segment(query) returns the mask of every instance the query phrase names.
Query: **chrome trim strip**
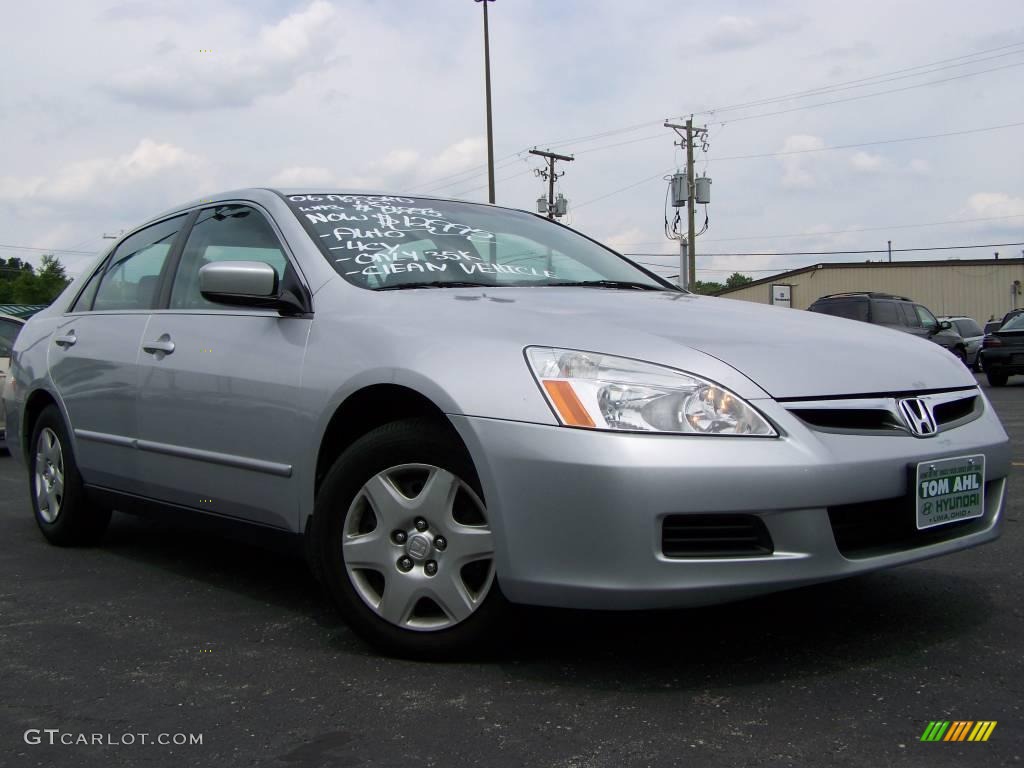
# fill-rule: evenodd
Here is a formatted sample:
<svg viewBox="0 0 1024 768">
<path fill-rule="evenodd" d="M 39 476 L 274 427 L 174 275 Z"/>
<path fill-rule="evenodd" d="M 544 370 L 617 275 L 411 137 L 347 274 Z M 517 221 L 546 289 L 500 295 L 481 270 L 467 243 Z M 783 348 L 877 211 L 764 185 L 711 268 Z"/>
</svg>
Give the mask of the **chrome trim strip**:
<svg viewBox="0 0 1024 768">
<path fill-rule="evenodd" d="M 85 430 L 75 429 L 76 437 L 103 443 L 166 455 L 249 470 L 282 477 L 291 477 L 293 470 L 292 465 L 273 462 L 217 452 L 179 446 Z"/>
</svg>

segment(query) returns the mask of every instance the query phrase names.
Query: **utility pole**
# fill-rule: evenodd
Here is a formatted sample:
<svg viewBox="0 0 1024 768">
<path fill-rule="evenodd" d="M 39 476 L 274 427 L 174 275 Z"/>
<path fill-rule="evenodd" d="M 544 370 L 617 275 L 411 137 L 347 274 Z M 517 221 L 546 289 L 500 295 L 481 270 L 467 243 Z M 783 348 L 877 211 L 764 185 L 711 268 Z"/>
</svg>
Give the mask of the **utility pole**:
<svg viewBox="0 0 1024 768">
<path fill-rule="evenodd" d="M 555 168 L 556 161 L 573 161 L 574 157 L 570 155 L 563 155 L 547 151 L 542 151 L 535 148 L 528 151 L 528 153 L 545 158 L 548 164 L 548 169 L 538 169 L 534 172 L 548 182 L 548 195 L 547 214 L 549 219 L 554 220 L 556 213 L 554 190 L 554 186 L 556 179 L 564 175 L 564 171 L 561 173 L 556 173 Z"/>
<path fill-rule="evenodd" d="M 887 241 L 888 245 L 888 262 L 892 263 L 892 260 L 891 239 Z"/>
<path fill-rule="evenodd" d="M 494 0 L 475 0 L 475 2 L 482 2 L 483 10 L 485 69 L 486 118 L 488 157 L 488 175 L 489 203 L 495 204 L 495 185 L 493 139 L 492 122 L 491 91 L 490 65 L 489 52 L 488 3 Z"/>
<path fill-rule="evenodd" d="M 679 146 L 686 149 L 687 197 L 688 231 L 685 249 L 681 248 L 680 285 L 685 288 L 689 288 L 696 281 L 695 214 L 695 188 L 693 143 L 695 137 L 706 136 L 707 128 L 694 128 L 692 115 L 683 126 L 665 121 L 664 126 L 673 129 L 680 138 Z"/>
</svg>

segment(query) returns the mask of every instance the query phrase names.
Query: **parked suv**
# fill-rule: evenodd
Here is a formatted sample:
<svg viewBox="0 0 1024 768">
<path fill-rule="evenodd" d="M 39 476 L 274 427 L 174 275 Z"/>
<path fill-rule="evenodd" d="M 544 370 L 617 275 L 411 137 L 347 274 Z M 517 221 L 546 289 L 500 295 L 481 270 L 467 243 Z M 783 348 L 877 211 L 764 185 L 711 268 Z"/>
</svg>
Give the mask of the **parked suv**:
<svg viewBox="0 0 1024 768">
<path fill-rule="evenodd" d="M 875 292 L 850 292 L 827 295 L 820 298 L 809 307 L 809 311 L 872 323 L 908 333 L 927 339 L 945 348 L 967 364 L 967 350 L 965 341 L 948 320 L 940 322 L 930 310 L 907 297 Z"/>
</svg>

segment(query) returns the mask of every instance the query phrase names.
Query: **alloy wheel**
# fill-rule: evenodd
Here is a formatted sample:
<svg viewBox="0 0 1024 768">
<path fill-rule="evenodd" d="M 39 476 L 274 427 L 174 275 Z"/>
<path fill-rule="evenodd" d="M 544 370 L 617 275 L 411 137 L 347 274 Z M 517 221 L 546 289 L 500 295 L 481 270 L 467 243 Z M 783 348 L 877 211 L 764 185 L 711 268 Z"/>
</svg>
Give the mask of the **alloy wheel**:
<svg viewBox="0 0 1024 768">
<path fill-rule="evenodd" d="M 35 460 L 35 493 L 40 516 L 47 523 L 53 524 L 60 514 L 64 495 L 64 465 L 62 448 L 58 436 L 51 428 L 47 427 L 40 432 L 37 442 Z"/>
</svg>

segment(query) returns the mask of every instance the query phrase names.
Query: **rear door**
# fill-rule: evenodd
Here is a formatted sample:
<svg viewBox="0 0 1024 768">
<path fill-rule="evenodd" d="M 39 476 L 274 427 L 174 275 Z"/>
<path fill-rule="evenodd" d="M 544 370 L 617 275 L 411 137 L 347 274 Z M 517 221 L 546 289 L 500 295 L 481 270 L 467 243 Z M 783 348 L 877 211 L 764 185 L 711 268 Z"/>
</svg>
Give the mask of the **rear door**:
<svg viewBox="0 0 1024 768">
<path fill-rule="evenodd" d="M 164 290 L 161 310 L 154 312 L 143 342 L 139 408 L 139 475 L 151 496 L 173 504 L 283 528 L 293 528 L 298 518 L 297 493 L 294 483 L 294 464 L 301 451 L 297 414 L 301 368 L 311 319 L 280 316 L 276 311 L 223 305 L 206 300 L 199 292 L 198 270 L 205 264 L 225 260 L 262 261 L 274 267 L 283 283 L 285 271 L 296 269 L 279 232 L 266 212 L 252 204 L 215 205 L 200 211 L 187 238 L 176 271 Z"/>
<path fill-rule="evenodd" d="M 125 239 L 94 273 L 48 342 L 49 373 L 68 413 L 79 469 L 87 483 L 135 493 L 142 492 L 136 472 L 136 454 L 133 445 L 138 435 L 136 404 L 140 348 L 149 315 L 156 300 L 156 291 L 188 216 L 182 214 L 142 229 Z"/>
</svg>

